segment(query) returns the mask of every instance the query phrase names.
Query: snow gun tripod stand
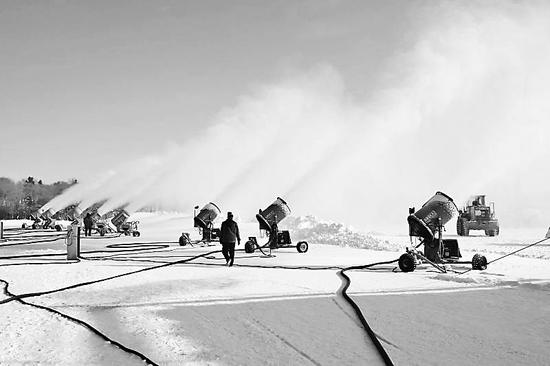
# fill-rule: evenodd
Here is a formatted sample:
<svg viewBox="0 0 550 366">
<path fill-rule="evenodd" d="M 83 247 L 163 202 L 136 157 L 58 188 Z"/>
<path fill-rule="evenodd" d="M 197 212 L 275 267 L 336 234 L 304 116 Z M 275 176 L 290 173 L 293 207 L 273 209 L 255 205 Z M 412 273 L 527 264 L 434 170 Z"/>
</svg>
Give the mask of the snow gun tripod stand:
<svg viewBox="0 0 550 366">
<path fill-rule="evenodd" d="M 443 239 L 442 234 L 444 230 L 444 226 L 453 216 L 458 210 L 452 199 L 442 192 L 436 192 L 436 194 L 429 200 L 416 212 L 414 208 L 409 208 L 409 215 L 407 220 L 409 225 L 409 233 L 411 244 L 411 249 L 406 248 L 406 252 L 399 259 L 399 268 L 404 272 L 411 272 L 415 270 L 416 266 L 426 263 L 443 273 L 447 272 L 446 264 L 471 264 L 473 270 L 483 270 L 487 268 L 487 260 L 484 256 L 477 254 L 474 255 L 471 261 L 460 261 L 461 255 L 457 239 Z M 419 237 L 421 242 L 417 245 L 413 245 L 413 237 Z M 423 245 L 424 247 L 423 254 L 417 249 Z"/>
</svg>

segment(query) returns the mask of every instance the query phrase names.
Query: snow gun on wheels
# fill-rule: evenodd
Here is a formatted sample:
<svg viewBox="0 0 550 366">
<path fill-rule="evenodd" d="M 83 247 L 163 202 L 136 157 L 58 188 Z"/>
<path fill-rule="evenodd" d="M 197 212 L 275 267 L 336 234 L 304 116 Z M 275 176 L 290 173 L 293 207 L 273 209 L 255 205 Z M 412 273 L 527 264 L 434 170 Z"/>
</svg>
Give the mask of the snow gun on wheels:
<svg viewBox="0 0 550 366">
<path fill-rule="evenodd" d="M 44 211 L 40 209 L 32 215 L 30 215 L 30 219 L 34 221 L 29 228 L 34 229 L 53 229 L 57 231 L 62 231 L 63 229 L 62 225 L 56 222 L 56 221 L 53 217 L 53 213 L 51 209 Z M 23 229 L 27 229 L 29 227 L 24 223 L 22 226 Z"/>
<path fill-rule="evenodd" d="M 409 209 L 408 223 L 409 227 L 409 235 L 411 239 L 411 249 L 407 248 L 406 253 L 399 258 L 399 268 L 404 272 L 411 272 L 415 270 L 416 266 L 425 262 L 431 265 L 443 273 L 447 271 L 445 264 L 471 264 L 473 270 L 484 270 L 487 266 L 487 260 L 484 256 L 477 254 L 474 255 L 471 261 L 460 261 L 461 255 L 457 239 L 442 239 L 442 233 L 445 225 L 456 214 L 458 210 L 452 198 L 441 192 L 436 192 L 416 213 L 414 207 Z M 419 238 L 421 242 L 417 245 L 413 245 L 413 237 Z M 417 249 L 423 245 L 424 247 L 423 254 Z"/>
<path fill-rule="evenodd" d="M 201 236 L 200 240 L 191 241 L 189 233 L 184 232 L 180 238 L 179 242 L 180 246 L 199 244 L 203 244 L 208 245 L 213 242 L 219 242 L 220 228 L 214 228 L 214 220 L 220 215 L 221 211 L 217 205 L 211 202 L 203 207 L 197 214 L 194 214 L 194 227 L 198 229 Z M 198 210 L 199 206 L 195 206 L 194 210 Z"/>
<path fill-rule="evenodd" d="M 108 233 L 114 232 L 113 227 L 112 229 L 106 219 L 101 216 L 97 211 L 93 210 L 87 210 L 86 214 L 89 212 L 91 216 L 93 223 L 92 227 L 100 236 L 104 236 Z"/>
<path fill-rule="evenodd" d="M 126 211 L 122 209 L 122 210 L 118 211 L 111 220 L 111 223 L 116 227 L 116 231 L 123 234 L 127 236 L 131 235 L 134 237 L 140 237 L 140 232 L 138 228 L 139 221 L 127 221 L 130 215 Z"/>
<path fill-rule="evenodd" d="M 254 253 L 256 246 L 261 250 L 263 248 L 275 249 L 293 247 L 289 231 L 284 230 L 279 232 L 278 228 L 278 224 L 289 215 L 291 211 L 288 205 L 282 198 L 278 197 L 273 203 L 264 210 L 260 210 L 256 217 L 259 223 L 260 230 L 264 230 L 267 232 L 269 239 L 267 243 L 261 246 L 258 243 L 256 237 L 249 237 L 247 242 L 245 244 L 245 253 Z M 305 241 L 299 241 L 295 247 L 299 253 L 305 253 L 308 249 L 308 243 Z"/>
</svg>

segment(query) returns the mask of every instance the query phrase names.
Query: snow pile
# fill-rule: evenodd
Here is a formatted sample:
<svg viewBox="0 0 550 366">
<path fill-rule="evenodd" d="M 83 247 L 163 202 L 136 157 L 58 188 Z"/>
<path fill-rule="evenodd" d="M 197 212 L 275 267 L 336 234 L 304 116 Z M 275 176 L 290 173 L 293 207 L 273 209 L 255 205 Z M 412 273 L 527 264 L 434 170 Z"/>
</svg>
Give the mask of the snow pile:
<svg viewBox="0 0 550 366">
<path fill-rule="evenodd" d="M 284 225 L 291 233 L 294 241 L 305 240 L 311 243 L 334 245 L 342 247 L 348 247 L 364 249 L 396 251 L 400 249 L 397 245 L 393 244 L 386 240 L 382 240 L 361 232 L 355 231 L 352 228 L 340 223 L 322 221 L 313 216 L 309 216 L 290 217 L 285 220 Z"/>
</svg>

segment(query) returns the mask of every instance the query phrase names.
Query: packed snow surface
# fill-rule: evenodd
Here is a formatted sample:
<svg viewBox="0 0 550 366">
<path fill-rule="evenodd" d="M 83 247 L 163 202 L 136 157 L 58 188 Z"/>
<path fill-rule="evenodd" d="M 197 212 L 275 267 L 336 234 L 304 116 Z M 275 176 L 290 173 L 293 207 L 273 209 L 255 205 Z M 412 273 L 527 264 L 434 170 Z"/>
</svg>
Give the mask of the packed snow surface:
<svg viewBox="0 0 550 366">
<path fill-rule="evenodd" d="M 337 292 L 342 284 L 337 268 L 396 259 L 411 242 L 406 234 L 359 233 L 343 225 L 320 221 L 312 217 L 287 218 L 279 227 L 290 230 L 293 242 L 306 239 L 310 244 L 308 253 L 300 254 L 293 247 L 275 250 L 270 258 L 257 251 L 251 255 L 238 250 L 235 267 L 227 268 L 218 245 L 181 247 L 176 243 L 181 232 L 189 232 L 194 240 L 200 236 L 192 227 L 192 217 L 170 213 L 136 213 L 129 220 L 140 220 L 141 237 L 109 235 L 103 238 L 95 235 L 81 240 L 82 261 L 67 262 L 65 240 L 56 232 L 16 230 L 21 224 L 6 222 L 6 241 L 0 243 L 0 278 L 10 284 L 0 296 L 0 301 L 12 296 L 52 291 L 46 294 L 22 298 L 25 302 L 46 307 L 87 323 L 108 337 L 162 365 L 353 364 L 381 364 L 381 359 L 352 309 Z M 401 273 L 394 262 L 367 270 L 349 272 L 352 282 L 348 292 L 357 303 L 394 362 L 399 365 L 449 364 L 528 365 L 546 365 L 550 363 L 550 262 L 550 247 L 546 242 L 489 265 L 487 270 L 456 274 L 469 268 L 467 264 L 449 266 L 454 272 L 441 273 L 430 267 L 422 266 L 412 273 Z M 47 364 L 140 365 L 143 360 L 105 341 L 85 327 L 58 314 L 17 301 L 8 301 L 0 314 L 0 364 Z M 543 238 L 546 228 L 533 230 L 503 230 L 500 236 L 491 238 L 483 236 L 457 237 L 465 260 L 481 251 L 489 261 Z M 268 239 L 259 235 L 256 223 L 240 222 L 242 239 L 256 235 L 260 244 Z M 275 266 L 302 267 L 298 269 L 272 268 Z"/>
</svg>

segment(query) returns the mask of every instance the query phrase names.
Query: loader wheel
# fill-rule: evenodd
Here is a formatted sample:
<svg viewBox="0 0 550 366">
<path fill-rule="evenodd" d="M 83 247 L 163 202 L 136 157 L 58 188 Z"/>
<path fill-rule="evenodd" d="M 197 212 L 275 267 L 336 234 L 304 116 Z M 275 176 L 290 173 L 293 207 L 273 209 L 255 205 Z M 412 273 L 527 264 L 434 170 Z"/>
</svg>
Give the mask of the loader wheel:
<svg viewBox="0 0 550 366">
<path fill-rule="evenodd" d="M 404 253 L 404 254 L 400 256 L 398 263 L 399 267 L 400 268 L 402 272 L 411 272 L 415 270 L 416 266 L 415 259 L 413 255 L 409 253 Z"/>
<path fill-rule="evenodd" d="M 467 225 L 466 221 L 463 221 L 462 230 L 462 236 L 469 236 L 469 229 Z"/>
<path fill-rule="evenodd" d="M 107 231 L 103 228 L 101 228 L 99 232 L 100 234 L 100 236 L 105 236 L 106 232 Z"/>
<path fill-rule="evenodd" d="M 486 257 L 479 254 L 475 254 L 472 259 L 472 269 L 475 270 L 484 270 L 486 269 L 488 264 L 487 261 Z"/>
<path fill-rule="evenodd" d="M 460 217 L 457 221 L 457 228 L 456 226 L 457 231 L 457 235 L 462 236 L 463 236 L 463 221 Z"/>
<path fill-rule="evenodd" d="M 62 227 L 59 225 L 55 225 L 55 230 L 59 232 L 60 231 L 62 231 Z"/>
<path fill-rule="evenodd" d="M 468 221 L 464 218 L 459 218 L 457 221 L 457 234 L 460 236 L 468 236 L 469 234 L 469 230 L 467 222 Z"/>
<path fill-rule="evenodd" d="M 21 226 L 22 229 L 26 229 L 27 228 L 27 224 L 25 223 L 24 222 Z"/>
<path fill-rule="evenodd" d="M 133 237 L 138 237 L 140 236 L 140 232 L 139 231 L 135 231 L 133 232 L 132 233 Z"/>
<path fill-rule="evenodd" d="M 301 242 L 298 242 L 296 247 L 298 252 L 300 253 L 304 253 L 308 251 L 308 243 L 304 241 L 299 241 Z"/>
<path fill-rule="evenodd" d="M 250 242 L 252 241 L 247 241 L 245 244 L 245 252 L 248 253 L 254 253 L 255 248 L 254 247 L 254 243 Z"/>
</svg>

